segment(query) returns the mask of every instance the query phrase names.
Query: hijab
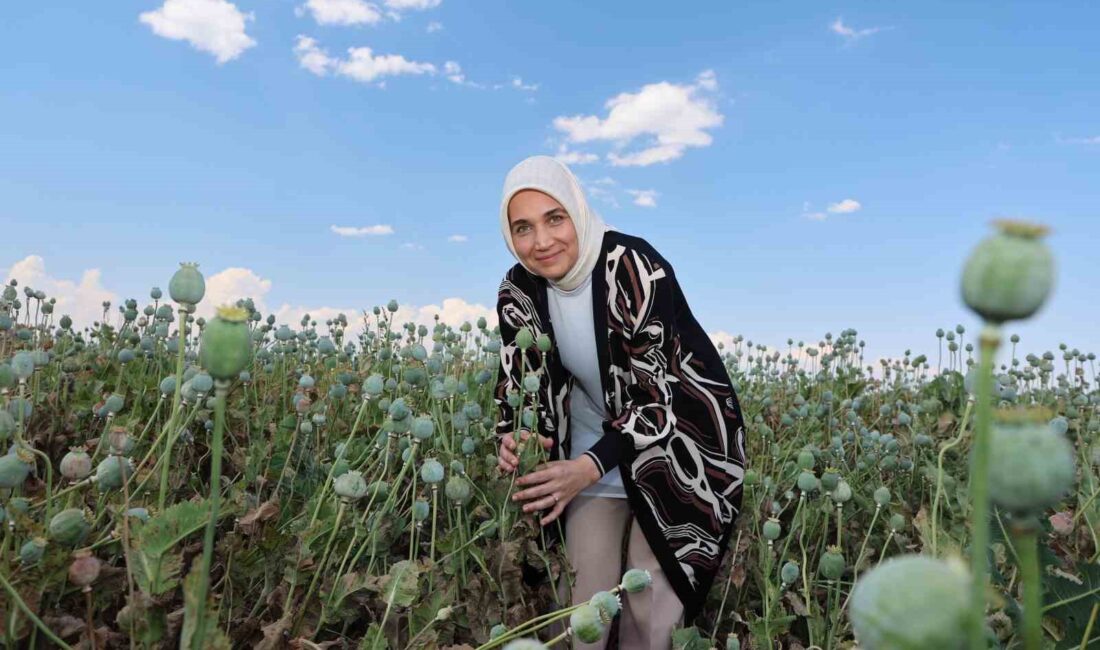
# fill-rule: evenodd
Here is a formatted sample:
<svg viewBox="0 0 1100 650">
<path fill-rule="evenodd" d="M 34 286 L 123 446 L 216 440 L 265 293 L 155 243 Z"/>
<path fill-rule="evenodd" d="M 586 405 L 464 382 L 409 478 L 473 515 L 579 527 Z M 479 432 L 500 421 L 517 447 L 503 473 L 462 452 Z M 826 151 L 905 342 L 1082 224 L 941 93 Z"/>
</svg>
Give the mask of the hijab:
<svg viewBox="0 0 1100 650">
<path fill-rule="evenodd" d="M 521 190 L 530 189 L 541 191 L 558 201 L 565 209 L 571 218 L 577 233 L 579 251 L 577 262 L 558 282 L 546 277 L 547 282 L 555 288 L 564 291 L 572 291 L 588 280 L 600 256 L 604 232 L 611 229 L 589 205 L 578 180 L 565 164 L 550 156 L 538 155 L 526 158 L 511 169 L 506 176 L 500 210 L 500 221 L 503 237 L 510 252 L 530 273 L 538 275 L 522 261 L 517 254 L 512 239 L 508 215 L 508 205 L 513 196 Z"/>
</svg>

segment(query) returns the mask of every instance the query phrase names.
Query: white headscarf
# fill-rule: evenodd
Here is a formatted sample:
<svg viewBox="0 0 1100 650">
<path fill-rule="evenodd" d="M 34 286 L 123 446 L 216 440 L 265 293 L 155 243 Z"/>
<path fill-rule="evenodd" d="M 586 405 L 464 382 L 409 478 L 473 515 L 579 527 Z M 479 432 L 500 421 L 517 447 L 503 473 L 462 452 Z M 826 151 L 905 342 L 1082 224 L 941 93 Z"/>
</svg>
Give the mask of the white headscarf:
<svg viewBox="0 0 1100 650">
<path fill-rule="evenodd" d="M 525 189 L 535 189 L 552 197 L 563 206 L 571 218 L 577 233 L 579 253 L 576 263 L 559 281 L 547 280 L 552 286 L 565 291 L 569 291 L 581 285 L 590 275 L 598 260 L 601 250 L 604 231 L 615 229 L 606 225 L 597 213 L 590 208 L 578 180 L 565 164 L 550 156 L 539 155 L 527 158 L 511 169 L 505 180 L 500 210 L 500 225 L 505 242 L 512 255 L 532 274 L 538 274 L 520 260 L 513 245 L 508 215 L 508 205 L 514 194 Z"/>
</svg>

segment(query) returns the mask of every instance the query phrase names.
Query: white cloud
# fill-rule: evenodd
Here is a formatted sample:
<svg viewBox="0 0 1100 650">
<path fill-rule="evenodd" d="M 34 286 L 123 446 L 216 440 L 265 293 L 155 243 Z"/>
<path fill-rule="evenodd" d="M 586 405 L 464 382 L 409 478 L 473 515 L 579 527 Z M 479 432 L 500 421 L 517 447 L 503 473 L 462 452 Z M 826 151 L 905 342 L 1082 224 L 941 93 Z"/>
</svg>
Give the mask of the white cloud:
<svg viewBox="0 0 1100 650">
<path fill-rule="evenodd" d="M 342 25 L 375 24 L 381 21 L 383 17 L 382 13 L 376 5 L 369 3 L 364 0 L 307 0 L 306 4 L 299 8 L 297 13 L 301 14 L 303 9 L 308 10 L 319 25 Z"/>
<path fill-rule="evenodd" d="M 511 85 L 514 88 L 522 91 L 533 92 L 538 90 L 539 86 L 538 84 L 531 84 L 525 83 L 521 77 L 517 76 L 512 76 Z"/>
<path fill-rule="evenodd" d="M 345 237 L 361 237 L 365 236 L 390 235 L 394 233 L 392 226 L 383 224 L 361 227 L 341 226 L 331 225 L 330 230 L 336 234 Z"/>
<path fill-rule="evenodd" d="M 612 206 L 617 209 L 620 205 L 612 189 L 618 183 L 613 179 L 606 176 L 592 181 L 588 181 L 578 178 L 587 194 L 594 198 Z"/>
<path fill-rule="evenodd" d="M 634 197 L 633 203 L 637 206 L 651 208 L 657 207 L 656 198 L 659 194 L 656 190 L 637 190 L 629 189 L 625 191 Z"/>
<path fill-rule="evenodd" d="M 425 247 L 423 245 L 413 242 L 407 242 L 403 243 L 399 246 L 403 249 L 421 251 L 425 250 Z"/>
<path fill-rule="evenodd" d="M 569 141 L 579 143 L 598 141 L 610 141 L 615 149 L 606 156 L 614 166 L 644 166 L 673 160 L 682 156 L 688 147 L 704 147 L 712 144 L 712 136 L 706 131 L 722 125 L 724 119 L 713 100 L 706 95 L 718 89 L 714 71 L 708 70 L 700 74 L 692 84 L 676 84 L 665 81 L 646 85 L 636 93 L 621 93 L 604 103 L 609 112 L 605 118 L 594 115 L 559 116 L 553 120 L 554 127 L 565 134 Z M 644 148 L 623 154 L 618 152 L 639 138 L 647 138 Z"/>
<path fill-rule="evenodd" d="M 323 76 L 330 72 L 369 84 L 380 77 L 410 74 L 435 74 L 436 68 L 433 64 L 410 61 L 399 55 L 375 55 L 370 47 L 353 47 L 348 49 L 348 58 L 343 60 L 330 56 L 310 37 L 299 35 L 294 50 L 302 67 L 319 76 Z M 378 82 L 379 87 L 384 87 L 384 82 Z"/>
<path fill-rule="evenodd" d="M 198 50 L 212 53 L 219 64 L 235 59 L 247 49 L 256 45 L 256 41 L 245 33 L 246 21 L 255 19 L 253 14 L 244 14 L 233 4 L 225 0 L 166 0 L 159 9 L 141 13 L 138 20 L 150 27 L 156 35 L 172 40 L 185 40 Z"/>
<path fill-rule="evenodd" d="M 102 301 L 111 301 L 111 310 L 108 317 L 113 319 L 120 301 L 118 294 L 106 289 L 102 283 L 102 275 L 100 269 L 86 269 L 78 281 L 57 278 L 47 273 L 44 259 L 37 255 L 29 255 L 14 263 L 8 270 L 4 284 L 15 278 L 19 284 L 19 297 L 26 307 L 26 299 L 22 292 L 22 287 L 28 287 L 45 292 L 47 299 L 56 298 L 57 302 L 54 306 L 54 324 L 58 321 L 62 315 L 68 315 L 73 319 L 74 329 L 78 330 L 101 319 L 103 314 Z"/>
<path fill-rule="evenodd" d="M 437 7 L 441 4 L 442 0 L 383 0 L 386 6 L 397 11 L 416 10 L 425 10 Z"/>
<path fill-rule="evenodd" d="M 593 153 L 573 150 L 569 150 L 564 143 L 559 146 L 558 152 L 553 156 L 558 160 L 567 165 L 581 165 L 596 162 L 600 157 Z"/>
<path fill-rule="evenodd" d="M 845 25 L 839 16 L 830 26 L 831 31 L 845 38 L 845 40 L 851 42 L 867 36 L 874 34 L 889 28 L 879 27 L 872 27 L 857 30 L 849 26 Z"/>
<path fill-rule="evenodd" d="M 428 23 L 426 30 L 427 33 L 434 33 L 440 31 L 444 28 L 442 23 L 437 21 L 433 21 Z"/>
<path fill-rule="evenodd" d="M 468 81 L 458 62 L 454 61 L 446 61 L 443 66 L 443 71 L 448 80 L 456 84 L 468 86 L 476 88 L 484 88 L 484 84 Z"/>
<path fill-rule="evenodd" d="M 829 213 L 838 214 L 846 214 L 855 212 L 861 209 L 862 206 L 860 202 L 849 198 L 836 203 L 832 203 L 828 205 L 827 210 Z"/>
<path fill-rule="evenodd" d="M 456 234 L 448 237 L 448 241 L 452 242 L 456 242 L 460 243 L 469 241 L 467 235 Z"/>
<path fill-rule="evenodd" d="M 239 299 L 252 297 L 258 309 L 265 311 L 262 299 L 270 291 L 272 283 L 269 279 L 262 278 L 250 269 L 239 267 L 231 267 L 205 278 L 206 290 L 203 299 L 196 308 L 196 314 L 209 318 L 213 316 L 217 307 L 228 304 L 233 304 Z"/>
</svg>

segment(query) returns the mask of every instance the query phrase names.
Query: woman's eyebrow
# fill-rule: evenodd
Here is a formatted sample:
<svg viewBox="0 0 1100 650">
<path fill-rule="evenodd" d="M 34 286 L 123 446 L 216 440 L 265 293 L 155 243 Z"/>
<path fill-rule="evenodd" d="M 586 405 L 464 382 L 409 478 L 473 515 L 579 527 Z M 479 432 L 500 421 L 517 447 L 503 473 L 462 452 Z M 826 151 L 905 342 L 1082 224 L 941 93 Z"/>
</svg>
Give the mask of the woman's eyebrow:
<svg viewBox="0 0 1100 650">
<path fill-rule="evenodd" d="M 558 212 L 564 212 L 564 209 L 561 207 L 555 207 L 548 211 L 543 214 L 544 219 L 549 217 Z M 527 219 L 519 218 L 514 220 L 513 220 L 511 224 L 512 226 L 529 223 Z"/>
</svg>

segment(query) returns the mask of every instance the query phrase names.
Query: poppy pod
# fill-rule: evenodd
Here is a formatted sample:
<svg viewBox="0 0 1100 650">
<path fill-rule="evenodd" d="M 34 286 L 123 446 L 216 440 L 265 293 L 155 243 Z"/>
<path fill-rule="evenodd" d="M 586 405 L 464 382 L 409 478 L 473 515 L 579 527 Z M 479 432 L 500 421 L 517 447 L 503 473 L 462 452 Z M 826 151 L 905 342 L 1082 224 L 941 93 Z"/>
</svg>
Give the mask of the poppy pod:
<svg viewBox="0 0 1100 650">
<path fill-rule="evenodd" d="M 217 308 L 217 314 L 204 328 L 201 341 L 200 360 L 207 372 L 214 378 L 227 381 L 237 378 L 242 370 L 247 367 L 251 359 L 251 337 L 246 323 L 248 314 L 244 308 L 226 306 Z"/>
</svg>

